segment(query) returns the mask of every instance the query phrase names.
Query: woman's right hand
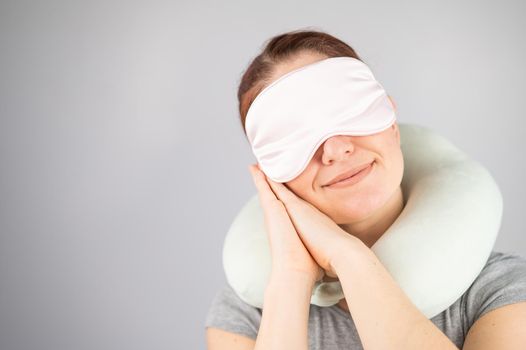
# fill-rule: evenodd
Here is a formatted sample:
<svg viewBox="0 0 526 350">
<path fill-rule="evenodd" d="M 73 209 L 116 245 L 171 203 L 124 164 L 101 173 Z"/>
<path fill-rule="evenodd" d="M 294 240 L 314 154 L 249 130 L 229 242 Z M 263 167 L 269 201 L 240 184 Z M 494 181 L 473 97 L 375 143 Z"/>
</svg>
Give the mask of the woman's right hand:
<svg viewBox="0 0 526 350">
<path fill-rule="evenodd" d="M 298 234 L 290 218 L 283 202 L 278 199 L 267 181 L 266 176 L 259 168 L 254 165 L 250 165 L 249 168 L 258 191 L 259 201 L 264 213 L 265 225 L 269 240 L 272 259 L 272 267 L 271 278 L 281 278 L 293 275 L 295 276 L 300 275 L 306 278 L 313 284 L 322 279 L 324 275 L 324 271 L 316 262 L 305 247 Z"/>
</svg>

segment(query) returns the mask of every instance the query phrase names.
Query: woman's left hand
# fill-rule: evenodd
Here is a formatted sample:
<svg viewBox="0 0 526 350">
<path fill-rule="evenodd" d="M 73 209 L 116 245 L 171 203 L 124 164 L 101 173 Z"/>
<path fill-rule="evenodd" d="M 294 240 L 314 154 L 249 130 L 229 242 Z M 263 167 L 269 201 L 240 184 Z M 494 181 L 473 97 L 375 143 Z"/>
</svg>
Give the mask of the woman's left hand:
<svg viewBox="0 0 526 350">
<path fill-rule="evenodd" d="M 256 165 L 255 170 L 261 172 L 276 196 L 285 206 L 288 214 L 303 243 L 313 258 L 329 277 L 338 277 L 332 265 L 332 263 L 337 256 L 352 248 L 358 244 L 362 243 L 359 239 L 349 234 L 336 224 L 332 219 L 308 202 L 299 197 L 291 191 L 283 184 L 275 182 L 270 179 Z"/>
</svg>

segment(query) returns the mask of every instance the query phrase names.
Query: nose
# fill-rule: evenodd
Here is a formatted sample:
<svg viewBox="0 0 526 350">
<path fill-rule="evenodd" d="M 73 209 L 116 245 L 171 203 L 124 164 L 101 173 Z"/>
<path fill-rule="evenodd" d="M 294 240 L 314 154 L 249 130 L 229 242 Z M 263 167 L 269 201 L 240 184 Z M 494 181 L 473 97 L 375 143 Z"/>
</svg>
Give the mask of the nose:
<svg viewBox="0 0 526 350">
<path fill-rule="evenodd" d="M 354 145 L 350 135 L 336 135 L 327 139 L 322 145 L 322 160 L 323 164 L 330 165 L 335 161 L 339 161 L 343 160 L 351 155 L 354 151 Z"/>
</svg>

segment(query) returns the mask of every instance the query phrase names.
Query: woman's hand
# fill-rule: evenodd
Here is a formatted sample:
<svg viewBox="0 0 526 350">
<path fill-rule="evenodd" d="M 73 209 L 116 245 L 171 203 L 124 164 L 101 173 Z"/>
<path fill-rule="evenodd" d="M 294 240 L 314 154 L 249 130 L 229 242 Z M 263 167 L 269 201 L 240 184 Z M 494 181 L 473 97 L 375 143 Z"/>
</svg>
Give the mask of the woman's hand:
<svg viewBox="0 0 526 350">
<path fill-rule="evenodd" d="M 306 276 L 313 284 L 317 281 L 323 278 L 323 269 L 317 264 L 303 244 L 294 227 L 289 217 L 283 202 L 278 199 L 267 182 L 265 174 L 254 165 L 250 165 L 249 168 L 258 191 L 260 203 L 263 210 L 266 229 L 269 240 L 272 259 L 272 270 L 271 275 L 280 277 L 300 274 Z"/>
<path fill-rule="evenodd" d="M 268 220 L 277 222 L 269 224 L 277 226 L 276 230 L 287 227 L 287 232 L 295 232 L 314 260 L 330 277 L 338 277 L 332 263 L 343 254 L 352 254 L 353 249 L 362 249 L 366 246 L 357 238 L 349 234 L 336 224 L 332 219 L 308 202 L 299 197 L 283 184 L 272 181 L 260 170 L 252 165 L 252 170 L 258 179 L 260 196 L 265 198 L 268 214 Z M 274 232 L 272 239 L 277 240 L 282 239 L 278 232 Z M 286 243 L 296 242 L 295 237 Z"/>
</svg>

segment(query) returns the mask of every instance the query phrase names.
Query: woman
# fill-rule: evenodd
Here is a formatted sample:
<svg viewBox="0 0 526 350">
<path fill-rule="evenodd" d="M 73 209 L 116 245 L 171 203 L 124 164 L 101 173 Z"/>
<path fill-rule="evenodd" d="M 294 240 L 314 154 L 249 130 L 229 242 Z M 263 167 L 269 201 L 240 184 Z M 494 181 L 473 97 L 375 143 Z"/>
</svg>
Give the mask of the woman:
<svg viewBox="0 0 526 350">
<path fill-rule="evenodd" d="M 413 305 L 370 249 L 396 219 L 404 207 L 404 200 L 400 185 L 404 170 L 398 126 L 395 121 L 389 128 L 368 136 L 334 135 L 321 144 L 304 170 L 296 177 L 284 183 L 273 182 L 256 165 L 250 168 L 265 215 L 272 255 L 272 274 L 266 290 L 263 310 L 247 305 L 227 286 L 217 294 L 206 318 L 208 349 L 461 349 L 517 349 L 526 347 L 526 337 L 521 330 L 526 321 L 526 259 L 515 255 L 493 252 L 483 270 L 465 294 L 445 311 L 429 320 Z M 361 60 L 353 49 L 338 39 L 325 33 L 309 31 L 295 31 L 274 37 L 244 73 L 238 94 L 243 127 L 250 106 L 260 92 L 288 72 L 331 57 L 350 57 Z M 324 281 L 340 280 L 346 298 L 330 308 L 310 305 L 311 292 L 315 282 L 323 276 Z M 337 181 L 353 173 L 351 180 Z"/>
</svg>

